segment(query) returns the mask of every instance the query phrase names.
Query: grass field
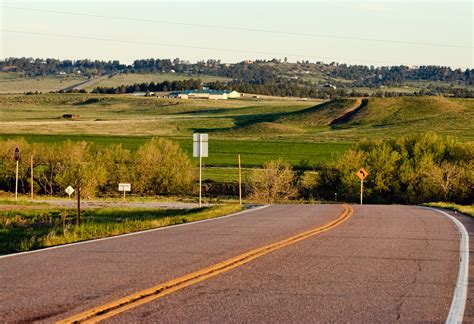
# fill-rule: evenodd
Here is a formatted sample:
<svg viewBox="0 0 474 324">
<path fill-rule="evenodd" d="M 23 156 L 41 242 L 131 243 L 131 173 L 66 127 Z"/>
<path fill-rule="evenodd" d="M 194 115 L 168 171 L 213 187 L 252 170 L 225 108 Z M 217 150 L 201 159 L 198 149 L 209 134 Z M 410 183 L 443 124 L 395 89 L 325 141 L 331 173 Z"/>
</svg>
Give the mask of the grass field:
<svg viewBox="0 0 474 324">
<path fill-rule="evenodd" d="M 47 92 L 60 90 L 87 80 L 87 78 L 76 76 L 70 76 L 66 77 L 60 76 L 36 77 L 32 78 L 22 76 L 18 74 L 0 72 L 0 93 L 15 93 L 34 92 L 36 91 L 45 93 Z"/>
<path fill-rule="evenodd" d="M 86 140 L 101 146 L 119 142 L 132 151 L 152 137 L 159 136 L 177 141 L 190 156 L 192 152 L 192 132 L 210 133 L 209 158 L 204 159 L 205 167 L 215 167 L 206 177 L 217 180 L 227 179 L 233 181 L 233 172 L 222 168 L 236 168 L 237 154 L 241 154 L 243 167 L 248 168 L 260 166 L 265 162 L 280 158 L 295 165 L 307 159 L 312 166 L 333 159 L 360 139 L 395 138 L 405 134 L 435 131 L 443 135 L 454 135 L 466 142 L 474 141 L 474 99 L 450 99 L 438 97 L 371 98 L 362 106 L 361 100 L 349 99 L 326 102 L 319 100 L 302 101 L 295 99 L 243 99 L 216 101 L 202 100 L 188 100 L 136 97 L 125 95 L 62 94 L 46 94 L 42 95 L 0 95 L 0 139 L 23 136 L 30 142 L 54 142 L 68 140 Z M 59 117 L 65 114 L 81 115 L 78 119 L 68 121 Z"/>
<path fill-rule="evenodd" d="M 26 77 L 20 74 L 12 73 L 0 72 L 0 94 L 32 92 L 38 91 L 44 93 L 52 91 L 58 91 L 75 85 L 88 80 L 86 77 L 78 76 L 77 75 L 37 77 Z M 151 73 L 139 74 L 132 73 L 130 74 L 117 74 L 97 80 L 97 82 L 91 81 L 90 85 L 84 85 L 85 91 L 90 91 L 97 86 L 108 87 L 117 87 L 121 85 L 129 85 L 139 83 L 162 82 L 166 80 L 171 81 L 193 79 L 200 79 L 204 82 L 223 81 L 229 81 L 230 79 L 216 76 L 200 75 L 192 75 L 172 73 Z"/>
<path fill-rule="evenodd" d="M 15 210 L 0 211 L 0 254 L 6 254 L 62 244 L 127 233 L 142 230 L 196 221 L 198 220 L 212 218 L 240 211 L 242 207 L 237 204 L 228 204 L 187 210 L 156 210 L 132 208 L 94 209 L 87 210 L 82 213 L 82 222 L 80 226 L 75 225 L 75 211 L 66 209 L 50 208 L 33 209 L 23 208 Z"/>
<path fill-rule="evenodd" d="M 229 78 L 220 77 L 216 76 L 200 75 L 192 75 L 173 73 L 136 73 L 124 74 L 120 73 L 112 76 L 108 78 L 105 78 L 96 83 L 91 86 L 85 87 L 85 91 L 90 91 L 94 88 L 98 86 L 105 87 L 117 87 L 123 85 L 131 85 L 137 83 L 148 83 L 153 82 L 157 83 L 162 82 L 167 80 L 170 81 L 185 80 L 193 78 L 194 79 L 200 79 L 204 82 L 223 81 L 229 81 Z"/>
</svg>

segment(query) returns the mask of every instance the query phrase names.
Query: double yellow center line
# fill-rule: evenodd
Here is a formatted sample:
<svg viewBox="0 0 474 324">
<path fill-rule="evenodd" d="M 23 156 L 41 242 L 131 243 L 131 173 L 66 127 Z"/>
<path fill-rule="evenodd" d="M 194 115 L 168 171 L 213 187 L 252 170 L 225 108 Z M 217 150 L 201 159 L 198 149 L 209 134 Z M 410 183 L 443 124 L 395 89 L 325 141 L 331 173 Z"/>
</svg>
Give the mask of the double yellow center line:
<svg viewBox="0 0 474 324">
<path fill-rule="evenodd" d="M 232 258 L 189 274 L 155 286 L 86 311 L 60 321 L 57 323 L 94 323 L 105 319 L 165 296 L 188 286 L 195 284 L 242 265 L 264 255 L 315 235 L 329 230 L 337 226 L 346 220 L 352 215 L 353 211 L 352 207 L 344 204 L 344 210 L 338 218 L 324 225 L 288 238 L 259 248 L 254 249 Z"/>
</svg>

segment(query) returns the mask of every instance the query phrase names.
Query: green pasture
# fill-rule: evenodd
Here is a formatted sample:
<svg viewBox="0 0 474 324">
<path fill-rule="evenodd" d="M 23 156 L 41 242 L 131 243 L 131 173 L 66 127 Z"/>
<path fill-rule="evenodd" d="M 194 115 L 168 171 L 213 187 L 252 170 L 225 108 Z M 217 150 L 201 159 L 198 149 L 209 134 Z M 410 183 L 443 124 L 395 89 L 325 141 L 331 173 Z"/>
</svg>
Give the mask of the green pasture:
<svg viewBox="0 0 474 324">
<path fill-rule="evenodd" d="M 303 160 L 307 160 L 311 167 L 334 159 L 360 139 L 374 139 L 395 138 L 407 134 L 434 131 L 442 135 L 453 135 L 465 142 L 474 141 L 474 100 L 430 97 L 370 98 L 365 105 L 348 116 L 347 112 L 359 106 L 360 100 L 346 99 L 327 102 L 316 100 L 301 101 L 297 99 L 279 98 L 254 99 L 248 96 L 241 99 L 216 101 L 208 100 L 187 100 L 137 97 L 124 95 L 73 94 L 45 94 L 41 95 L 0 95 L 0 140 L 22 136 L 29 142 L 88 141 L 98 146 L 120 144 L 133 151 L 152 137 L 162 137 L 177 141 L 188 154 L 192 156 L 192 134 L 196 132 L 209 133 L 209 157 L 204 159 L 204 166 L 214 168 L 205 177 L 212 180 L 233 180 L 226 168 L 235 168 L 237 164 L 237 154 L 241 154 L 243 168 L 260 167 L 263 163 L 280 158 L 296 166 Z M 60 117 L 66 113 L 80 116 L 70 121 Z"/>
</svg>

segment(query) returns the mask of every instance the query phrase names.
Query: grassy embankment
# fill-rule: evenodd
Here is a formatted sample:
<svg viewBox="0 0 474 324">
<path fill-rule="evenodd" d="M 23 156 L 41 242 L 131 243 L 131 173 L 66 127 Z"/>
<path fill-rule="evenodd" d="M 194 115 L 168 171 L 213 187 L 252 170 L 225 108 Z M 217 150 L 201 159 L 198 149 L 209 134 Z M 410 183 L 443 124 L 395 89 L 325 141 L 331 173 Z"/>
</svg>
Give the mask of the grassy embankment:
<svg viewBox="0 0 474 324">
<path fill-rule="evenodd" d="M 422 204 L 426 206 L 442 208 L 452 210 L 458 212 L 474 217 L 474 205 L 461 205 L 453 203 L 439 202 L 435 202 L 437 203 L 430 203 Z"/>
<path fill-rule="evenodd" d="M 75 210 L 68 209 L 50 208 L 34 209 L 23 206 L 15 210 L 0 211 L 0 254 L 4 254 L 31 250 L 51 246 L 122 234 L 137 231 L 213 218 L 240 211 L 242 207 L 237 204 L 228 204 L 187 210 L 170 209 L 166 210 L 156 210 L 132 208 L 88 209 L 82 213 L 82 222 L 80 226 L 75 226 Z M 65 232 L 63 228 L 63 218 L 65 223 Z"/>
</svg>

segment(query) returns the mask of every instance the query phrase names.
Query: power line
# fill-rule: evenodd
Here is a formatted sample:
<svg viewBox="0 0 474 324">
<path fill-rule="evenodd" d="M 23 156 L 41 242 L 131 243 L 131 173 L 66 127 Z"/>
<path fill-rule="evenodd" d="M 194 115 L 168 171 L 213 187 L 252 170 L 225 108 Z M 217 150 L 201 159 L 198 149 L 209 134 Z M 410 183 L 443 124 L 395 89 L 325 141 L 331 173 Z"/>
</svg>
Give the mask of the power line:
<svg viewBox="0 0 474 324">
<path fill-rule="evenodd" d="M 401 63 L 385 61 L 380 61 L 363 59 L 334 57 L 320 56 L 316 56 L 304 54 L 288 53 L 281 53 L 260 51 L 237 49 L 230 49 L 207 47 L 175 44 L 169 43 L 139 41 L 105 38 L 72 35 L 58 34 L 42 33 L 38 32 L 0 29 L 0 32 L 12 33 L 30 35 L 63 38 L 76 39 L 100 41 L 133 44 L 150 45 L 183 48 L 187 48 L 203 50 L 207 50 L 227 52 L 235 53 L 235 52 L 255 54 L 301 58 L 306 57 L 306 58 L 321 59 L 348 61 L 355 61 L 371 63 L 377 63 L 395 65 L 401 65 Z"/>
<path fill-rule="evenodd" d="M 347 40 L 355 40 L 360 41 L 410 45 L 421 46 L 441 47 L 464 48 L 473 48 L 473 46 L 450 44 L 444 44 L 424 42 L 412 42 L 408 41 L 392 40 L 369 38 L 359 37 L 343 36 L 323 34 L 305 33 L 273 30 L 239 27 L 199 24 L 180 22 L 176 22 L 164 20 L 159 20 L 136 18 L 132 18 L 120 16 L 116 16 L 100 15 L 83 13 L 49 10 L 28 8 L 9 6 L 0 6 L 3 8 L 28 11 L 40 12 L 56 14 L 81 16 L 99 18 L 125 20 L 139 22 L 155 23 L 195 27 L 228 30 L 265 33 L 297 36 L 301 36 L 323 38 Z"/>
</svg>

